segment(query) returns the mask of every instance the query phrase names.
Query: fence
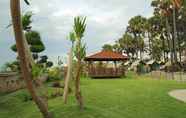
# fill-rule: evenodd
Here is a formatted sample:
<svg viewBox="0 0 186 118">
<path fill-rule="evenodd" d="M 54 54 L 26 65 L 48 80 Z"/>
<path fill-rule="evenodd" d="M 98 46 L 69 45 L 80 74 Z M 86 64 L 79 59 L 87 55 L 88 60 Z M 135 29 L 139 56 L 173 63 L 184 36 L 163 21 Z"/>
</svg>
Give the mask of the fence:
<svg viewBox="0 0 186 118">
<path fill-rule="evenodd" d="M 175 80 L 185 82 L 186 82 L 186 73 L 182 72 L 172 72 L 174 73 L 170 72 L 158 71 L 154 71 L 148 74 L 149 75 L 153 78 L 158 79 Z"/>
</svg>

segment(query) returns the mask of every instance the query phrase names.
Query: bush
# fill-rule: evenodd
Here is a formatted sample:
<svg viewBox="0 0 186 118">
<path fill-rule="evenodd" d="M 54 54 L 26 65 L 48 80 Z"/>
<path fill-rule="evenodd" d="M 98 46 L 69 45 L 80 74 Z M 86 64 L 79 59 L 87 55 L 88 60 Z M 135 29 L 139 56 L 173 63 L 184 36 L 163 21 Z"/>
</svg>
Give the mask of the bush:
<svg viewBox="0 0 186 118">
<path fill-rule="evenodd" d="M 62 71 L 63 70 L 57 67 L 50 69 L 48 73 L 48 81 L 52 81 L 61 80 L 65 77 L 64 76 Z"/>
<path fill-rule="evenodd" d="M 18 61 L 14 61 L 12 62 L 11 62 L 4 64 L 0 70 L 0 72 L 19 72 L 20 70 L 19 62 Z"/>
</svg>

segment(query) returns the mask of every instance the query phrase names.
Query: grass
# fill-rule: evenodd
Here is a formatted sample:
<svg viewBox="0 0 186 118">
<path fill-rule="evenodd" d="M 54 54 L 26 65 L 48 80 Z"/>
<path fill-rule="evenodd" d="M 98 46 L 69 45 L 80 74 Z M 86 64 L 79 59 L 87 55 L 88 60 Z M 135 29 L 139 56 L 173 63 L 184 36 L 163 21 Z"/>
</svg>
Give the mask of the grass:
<svg viewBox="0 0 186 118">
<path fill-rule="evenodd" d="M 64 106 L 62 97 L 55 98 L 49 100 L 49 110 L 54 113 L 54 118 L 186 118 L 186 104 L 176 100 L 167 95 L 169 91 L 175 89 L 179 89 L 186 88 L 186 83 L 181 83 L 171 80 L 155 80 L 151 79 L 147 76 L 139 76 L 129 73 L 125 79 L 115 79 L 117 80 L 108 79 L 100 80 L 82 79 L 81 85 L 85 103 L 85 108 L 83 111 L 79 110 L 76 104 L 75 98 L 72 93 L 69 98 L 68 104 Z M 17 92 L 6 95 L 0 95 L 0 118 L 41 118 L 41 115 L 38 111 L 35 105 L 31 102 L 24 102 L 24 97 L 26 93 L 25 89 Z"/>
</svg>

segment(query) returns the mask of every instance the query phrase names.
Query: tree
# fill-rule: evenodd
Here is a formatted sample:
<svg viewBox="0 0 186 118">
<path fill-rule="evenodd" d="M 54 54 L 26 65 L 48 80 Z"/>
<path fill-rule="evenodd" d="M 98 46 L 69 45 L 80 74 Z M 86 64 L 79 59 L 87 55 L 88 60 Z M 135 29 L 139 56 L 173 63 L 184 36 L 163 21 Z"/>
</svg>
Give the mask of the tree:
<svg viewBox="0 0 186 118">
<path fill-rule="evenodd" d="M 105 51 L 113 51 L 113 46 L 109 44 L 105 44 L 102 46 L 102 50 Z"/>
<path fill-rule="evenodd" d="M 145 37 L 146 28 L 145 30 L 146 26 L 146 22 L 147 22 L 146 18 L 139 15 L 140 16 L 136 16 L 130 19 L 129 22 L 129 26 L 127 28 L 127 32 L 133 34 L 134 37 L 136 41 L 136 47 L 137 51 L 136 54 L 138 58 L 138 51 L 140 54 L 140 59 L 142 59 L 142 56 L 141 56 L 143 52 L 143 50 L 141 48 L 143 47 L 143 43 L 142 43 L 141 39 L 143 40 Z"/>
<path fill-rule="evenodd" d="M 136 41 L 130 33 L 125 32 L 125 33 L 122 38 L 121 37 L 118 41 L 120 47 L 122 51 L 123 52 L 127 53 L 128 56 L 130 56 L 130 54 L 133 59 L 136 52 L 136 47 L 135 49 L 136 45 Z"/>
<path fill-rule="evenodd" d="M 160 57 L 163 56 L 165 63 L 168 59 L 167 60 L 168 56 L 168 52 L 169 53 L 171 49 L 170 45 L 171 47 L 170 41 L 169 34 L 166 29 L 167 28 L 166 25 L 166 21 L 165 17 L 160 15 L 161 14 L 155 13 L 154 16 L 153 16 L 148 19 L 149 27 L 150 27 L 148 33 L 149 31 L 149 33 L 148 37 L 150 41 L 149 42 L 149 49 L 150 53 L 149 53 L 152 57 L 154 60 L 155 58 L 159 60 L 163 59 Z M 155 56 L 156 54 L 156 58 Z M 158 54 L 159 53 L 161 54 Z"/>
<path fill-rule="evenodd" d="M 155 11 L 158 13 L 158 11 L 160 15 L 165 16 L 166 20 L 166 27 L 167 27 L 166 29 L 168 33 L 169 35 L 170 33 L 171 43 L 171 58 L 172 64 L 175 63 L 177 63 L 177 51 L 179 44 L 178 38 L 179 39 L 177 30 L 177 26 L 178 14 L 183 5 L 183 1 L 181 0 L 155 0 L 153 1 L 152 2 L 152 6 L 155 7 Z"/>
<path fill-rule="evenodd" d="M 77 60 L 77 68 L 75 80 L 75 95 L 79 105 L 82 110 L 83 107 L 83 98 L 81 93 L 80 84 L 80 79 L 82 68 L 82 62 L 86 54 L 86 46 L 82 44 L 82 39 L 84 35 L 84 33 L 86 29 L 86 17 L 82 17 L 78 16 L 74 18 L 74 31 L 76 39 L 75 52 L 74 51 L 75 55 L 75 56 Z"/>
<path fill-rule="evenodd" d="M 75 37 L 76 39 L 74 32 L 70 32 L 69 37 L 70 40 L 72 44 L 71 48 L 69 52 L 68 62 L 68 66 L 67 75 L 65 80 L 64 93 L 63 95 L 64 103 L 68 102 L 67 101 L 68 94 L 69 88 L 69 83 L 73 76 L 73 71 L 72 73 L 73 69 L 72 71 L 73 67 L 73 53 L 74 47 Z"/>
<path fill-rule="evenodd" d="M 44 68 L 47 68 L 52 66 L 54 64 L 50 61 L 48 61 L 48 57 L 46 55 L 42 56 L 39 56 L 39 53 L 43 52 L 45 50 L 45 46 L 42 41 L 41 38 L 40 33 L 37 31 L 32 30 L 32 25 L 31 27 L 32 19 L 31 21 L 32 13 L 33 12 L 25 12 L 27 13 L 23 15 L 21 19 L 22 19 L 22 23 L 24 34 L 24 35 L 26 39 L 24 42 L 25 45 L 28 58 L 32 64 L 32 66 L 36 65 L 33 63 L 37 63 L 40 66 Z M 15 44 L 11 46 L 11 49 L 15 52 L 17 52 L 17 49 Z M 47 58 L 42 58 L 45 57 Z"/>
<path fill-rule="evenodd" d="M 25 49 L 26 47 L 25 48 L 23 29 L 21 19 L 20 1 L 21 0 L 11 0 L 10 3 L 11 13 L 13 25 L 14 32 L 15 36 L 16 44 L 17 49 L 20 61 L 21 70 L 28 89 L 34 101 L 42 113 L 44 118 L 51 118 L 51 114 L 48 111 L 48 110 L 47 106 L 37 94 L 34 86 L 32 82 L 32 75 L 31 64 L 27 59 L 27 53 Z"/>
</svg>

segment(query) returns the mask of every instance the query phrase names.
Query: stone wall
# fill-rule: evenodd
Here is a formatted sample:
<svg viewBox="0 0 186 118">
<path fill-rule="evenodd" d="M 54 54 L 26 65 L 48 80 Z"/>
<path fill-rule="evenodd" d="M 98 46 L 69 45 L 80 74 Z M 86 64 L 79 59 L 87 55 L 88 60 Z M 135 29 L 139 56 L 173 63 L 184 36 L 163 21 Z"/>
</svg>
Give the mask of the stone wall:
<svg viewBox="0 0 186 118">
<path fill-rule="evenodd" d="M 0 92 L 11 92 L 15 91 L 19 89 L 21 89 L 25 87 L 25 83 L 24 82 L 17 73 L 13 73 L 12 72 L 8 73 L 0 73 Z"/>
</svg>

